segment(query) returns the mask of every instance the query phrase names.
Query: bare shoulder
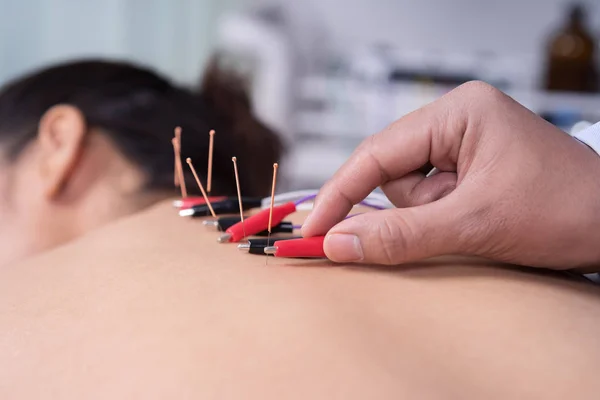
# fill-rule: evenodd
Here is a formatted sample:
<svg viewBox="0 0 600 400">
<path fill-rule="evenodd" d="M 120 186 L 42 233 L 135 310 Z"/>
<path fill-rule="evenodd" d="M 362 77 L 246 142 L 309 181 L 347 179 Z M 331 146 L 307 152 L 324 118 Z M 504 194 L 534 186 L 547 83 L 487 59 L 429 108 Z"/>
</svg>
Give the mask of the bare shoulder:
<svg viewBox="0 0 600 400">
<path fill-rule="evenodd" d="M 165 204 L 109 226 L 65 247 L 0 272 L 0 398 L 212 398 L 276 399 L 336 398 L 351 399 L 444 398 L 529 399 L 595 398 L 600 389 L 596 374 L 600 367 L 600 292 L 596 287 L 554 276 L 492 266 L 479 260 L 443 259 L 399 268 L 351 267 L 316 262 L 270 260 L 239 253 L 234 246 L 216 244 L 216 235 L 196 221 L 179 219 L 169 206 Z"/>
</svg>

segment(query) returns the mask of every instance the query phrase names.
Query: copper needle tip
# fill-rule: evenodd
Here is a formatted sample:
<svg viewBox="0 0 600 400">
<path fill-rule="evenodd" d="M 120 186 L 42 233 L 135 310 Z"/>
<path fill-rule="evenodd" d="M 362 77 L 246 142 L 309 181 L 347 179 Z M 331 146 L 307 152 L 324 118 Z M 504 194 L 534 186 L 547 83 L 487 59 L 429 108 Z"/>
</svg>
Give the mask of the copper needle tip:
<svg viewBox="0 0 600 400">
<path fill-rule="evenodd" d="M 230 240 L 232 236 L 231 234 L 227 233 L 226 233 L 222 235 L 216 240 L 220 243 L 228 243 Z"/>
</svg>

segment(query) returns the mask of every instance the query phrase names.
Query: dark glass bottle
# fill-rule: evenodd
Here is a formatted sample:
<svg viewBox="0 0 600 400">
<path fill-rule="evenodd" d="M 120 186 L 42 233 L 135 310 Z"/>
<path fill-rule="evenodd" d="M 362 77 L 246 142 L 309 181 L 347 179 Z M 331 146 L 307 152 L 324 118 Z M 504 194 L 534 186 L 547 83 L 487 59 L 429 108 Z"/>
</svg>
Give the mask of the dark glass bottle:
<svg viewBox="0 0 600 400">
<path fill-rule="evenodd" d="M 598 91 L 598 73 L 595 62 L 596 52 L 596 43 L 593 36 L 588 29 L 586 25 L 585 11 L 581 5 L 572 5 L 570 11 L 568 21 L 551 39 L 548 48 L 548 61 L 544 89 L 556 91 L 593 92 Z"/>
</svg>

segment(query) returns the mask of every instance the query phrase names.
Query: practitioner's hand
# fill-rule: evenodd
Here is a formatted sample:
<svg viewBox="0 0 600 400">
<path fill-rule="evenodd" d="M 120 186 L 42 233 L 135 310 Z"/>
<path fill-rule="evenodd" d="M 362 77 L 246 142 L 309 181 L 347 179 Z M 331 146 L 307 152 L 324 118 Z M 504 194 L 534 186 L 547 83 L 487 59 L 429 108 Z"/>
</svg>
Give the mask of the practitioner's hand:
<svg viewBox="0 0 600 400">
<path fill-rule="evenodd" d="M 327 233 L 325 252 L 333 261 L 396 264 L 446 254 L 468 254 L 525 265 L 564 268 L 600 265 L 600 157 L 587 147 L 529 111 L 493 87 L 480 82 L 471 82 L 460 87 L 433 103 L 404 117 L 382 132 L 366 139 L 329 182 L 320 191 L 313 211 L 303 227 L 303 235 L 310 236 Z M 371 212 L 340 222 L 350 209 L 379 185 L 398 209 Z M 429 161 L 443 172 L 428 178 L 416 171 Z"/>
</svg>

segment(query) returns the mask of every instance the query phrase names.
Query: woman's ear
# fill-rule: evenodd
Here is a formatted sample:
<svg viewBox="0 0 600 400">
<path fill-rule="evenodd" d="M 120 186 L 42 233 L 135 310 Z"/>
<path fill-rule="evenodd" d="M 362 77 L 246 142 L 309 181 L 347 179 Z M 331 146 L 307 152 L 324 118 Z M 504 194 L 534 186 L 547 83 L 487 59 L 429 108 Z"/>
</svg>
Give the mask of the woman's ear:
<svg viewBox="0 0 600 400">
<path fill-rule="evenodd" d="M 39 165 L 42 178 L 44 193 L 48 199 L 52 199 L 59 195 L 71 176 L 76 167 L 82 151 L 87 128 L 85 118 L 78 108 L 68 105 L 58 105 L 49 109 L 41 118 L 38 130 L 38 140 L 40 152 L 40 160 Z"/>
</svg>

